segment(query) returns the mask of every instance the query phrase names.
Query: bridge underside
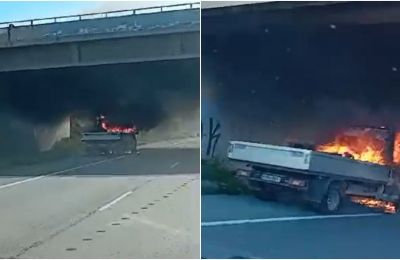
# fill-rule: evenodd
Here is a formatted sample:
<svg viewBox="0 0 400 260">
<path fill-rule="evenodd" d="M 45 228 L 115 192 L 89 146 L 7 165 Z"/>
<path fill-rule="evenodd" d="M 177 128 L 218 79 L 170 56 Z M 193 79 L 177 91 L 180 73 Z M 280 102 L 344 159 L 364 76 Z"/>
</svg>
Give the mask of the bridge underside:
<svg viewBox="0 0 400 260">
<path fill-rule="evenodd" d="M 199 31 L 182 32 L 122 38 L 111 38 L 107 39 L 75 42 L 51 44 L 9 48 L 0 48 L 0 72 L 39 69 L 84 66 L 138 62 L 172 60 L 198 58 L 200 53 L 199 48 Z"/>
<path fill-rule="evenodd" d="M 8 155 L 19 154 L 23 149 L 34 151 L 38 146 L 49 145 L 38 143 L 45 134 L 47 140 L 56 141 L 66 135 L 76 138 L 80 138 L 80 133 L 75 133 L 71 126 L 70 132 L 60 130 L 66 117 L 73 116 L 81 120 L 90 127 L 95 121 L 96 115 L 103 114 L 112 122 L 118 124 L 135 124 L 144 133 L 152 129 L 160 129 L 160 133 L 171 136 L 190 133 L 198 130 L 199 88 L 199 58 L 191 59 L 116 64 L 22 71 L 0 73 L 0 121 L 2 125 L 0 132 L 0 136 L 7 137 L 2 139 L 3 150 Z M 40 135 L 36 131 L 41 128 Z"/>
</svg>

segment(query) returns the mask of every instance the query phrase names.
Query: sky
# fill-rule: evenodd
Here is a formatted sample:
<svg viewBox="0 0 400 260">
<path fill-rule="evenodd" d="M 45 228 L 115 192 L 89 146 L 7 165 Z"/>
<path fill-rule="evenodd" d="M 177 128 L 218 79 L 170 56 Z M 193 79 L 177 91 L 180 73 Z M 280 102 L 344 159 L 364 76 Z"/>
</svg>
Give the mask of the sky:
<svg viewBox="0 0 400 260">
<path fill-rule="evenodd" d="M 111 11 L 113 10 L 130 9 L 166 5 L 170 5 L 180 3 L 198 2 L 191 0 L 185 1 L 128 1 L 120 1 L 122 2 L 114 1 L 103 2 L 99 1 L 44 1 L 24 2 L 8 1 L 0 2 L 0 22 L 7 22 L 21 20 L 26 20 L 38 18 L 46 18 L 67 15 L 71 15 L 95 12 Z"/>
</svg>

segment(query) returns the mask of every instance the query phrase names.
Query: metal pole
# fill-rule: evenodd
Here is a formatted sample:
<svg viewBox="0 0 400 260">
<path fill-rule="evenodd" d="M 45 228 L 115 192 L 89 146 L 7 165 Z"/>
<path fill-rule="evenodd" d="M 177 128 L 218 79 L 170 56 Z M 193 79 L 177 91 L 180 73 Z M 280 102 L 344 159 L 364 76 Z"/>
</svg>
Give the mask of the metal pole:
<svg viewBox="0 0 400 260">
<path fill-rule="evenodd" d="M 11 31 L 13 27 L 13 24 L 9 24 L 8 28 L 7 29 L 8 42 L 10 46 L 11 44 Z"/>
</svg>

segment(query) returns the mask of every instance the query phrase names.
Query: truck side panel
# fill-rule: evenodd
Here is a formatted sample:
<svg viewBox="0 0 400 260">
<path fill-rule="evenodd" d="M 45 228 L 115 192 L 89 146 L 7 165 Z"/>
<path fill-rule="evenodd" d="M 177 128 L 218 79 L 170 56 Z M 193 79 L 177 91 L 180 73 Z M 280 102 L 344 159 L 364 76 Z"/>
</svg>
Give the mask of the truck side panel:
<svg viewBox="0 0 400 260">
<path fill-rule="evenodd" d="M 231 142 L 232 144 L 228 153 L 228 158 L 235 160 L 244 161 L 263 164 L 271 164 L 273 161 L 273 165 L 277 165 L 283 167 L 292 168 L 302 170 L 309 170 L 309 156 L 310 152 L 306 150 L 294 148 L 282 149 L 282 147 L 273 146 L 273 145 L 256 144 L 241 142 Z"/>
<path fill-rule="evenodd" d="M 326 177 L 352 180 L 356 181 L 377 182 L 383 184 L 389 182 L 391 171 L 390 167 L 356 160 L 335 155 L 303 149 L 281 146 L 252 143 L 235 141 L 231 141 L 231 145 L 228 152 L 228 158 L 235 160 L 264 165 L 267 167 L 279 167 L 298 172 L 299 171 L 306 175 L 321 175 Z"/>
<path fill-rule="evenodd" d="M 358 179 L 368 181 L 373 181 L 385 183 L 389 182 L 390 174 L 390 168 L 380 165 L 364 162 L 356 161 L 352 159 L 340 157 L 341 156 L 334 156 L 317 152 L 313 152 L 311 156 L 310 165 L 310 171 L 323 173 L 326 174 L 333 174 L 341 176 L 344 178 L 348 177 L 351 179 Z"/>
</svg>

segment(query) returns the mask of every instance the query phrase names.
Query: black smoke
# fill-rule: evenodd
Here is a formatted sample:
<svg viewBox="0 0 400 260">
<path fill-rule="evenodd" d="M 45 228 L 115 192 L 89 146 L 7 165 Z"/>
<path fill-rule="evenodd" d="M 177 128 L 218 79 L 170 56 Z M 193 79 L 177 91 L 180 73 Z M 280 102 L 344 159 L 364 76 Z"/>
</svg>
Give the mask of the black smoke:
<svg viewBox="0 0 400 260">
<path fill-rule="evenodd" d="M 152 62 L 142 63 L 109 65 L 38 70 L 0 73 L 0 112 L 10 114 L 34 124 L 52 124 L 70 114 L 82 114 L 94 118 L 100 114 L 105 115 L 109 121 L 118 124 L 128 124 L 133 123 L 141 129 L 150 129 L 156 126 L 167 114 L 172 99 L 185 101 L 194 107 L 199 105 L 199 60 L 187 60 Z M 180 109 L 188 109 L 186 106 Z"/>
<path fill-rule="evenodd" d="M 213 15 L 203 12 L 202 23 L 202 68 L 203 82 L 208 79 L 209 84 L 202 88 L 210 88 L 221 109 L 228 114 L 235 115 L 236 120 L 243 122 L 244 128 L 249 124 L 260 125 L 266 129 L 274 127 L 287 134 L 295 132 L 314 132 L 318 134 L 350 125 L 366 124 L 370 125 L 400 127 L 400 23 L 368 23 L 368 16 L 375 13 L 372 7 L 351 3 L 350 5 L 342 4 L 334 7 L 328 6 L 271 11 L 237 12 Z M 326 17 L 341 17 L 337 14 L 348 13 L 351 18 L 351 11 L 364 10 L 364 16 L 358 17 L 363 22 L 324 19 Z M 301 16 L 306 20 L 296 20 Z"/>
</svg>

